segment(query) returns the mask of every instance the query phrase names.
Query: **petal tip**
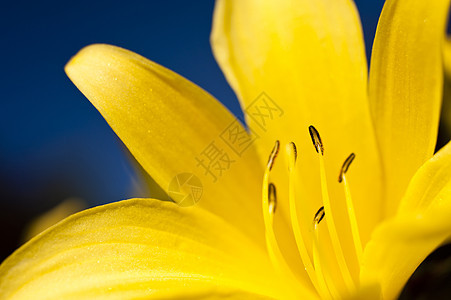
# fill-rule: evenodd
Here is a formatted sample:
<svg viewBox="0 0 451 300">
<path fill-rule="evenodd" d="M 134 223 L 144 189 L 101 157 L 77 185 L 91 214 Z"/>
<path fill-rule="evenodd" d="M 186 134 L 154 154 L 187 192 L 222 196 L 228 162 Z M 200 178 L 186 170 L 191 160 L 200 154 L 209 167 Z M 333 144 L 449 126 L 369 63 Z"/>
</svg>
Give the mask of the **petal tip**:
<svg viewBox="0 0 451 300">
<path fill-rule="evenodd" d="M 110 52 L 114 49 L 119 47 L 106 44 L 93 44 L 86 46 L 79 50 L 75 55 L 71 57 L 65 66 L 64 69 L 67 75 L 70 77 L 71 70 L 74 66 L 82 64 L 85 60 L 85 59 L 89 57 L 98 56 L 98 55 L 106 52 Z"/>
</svg>

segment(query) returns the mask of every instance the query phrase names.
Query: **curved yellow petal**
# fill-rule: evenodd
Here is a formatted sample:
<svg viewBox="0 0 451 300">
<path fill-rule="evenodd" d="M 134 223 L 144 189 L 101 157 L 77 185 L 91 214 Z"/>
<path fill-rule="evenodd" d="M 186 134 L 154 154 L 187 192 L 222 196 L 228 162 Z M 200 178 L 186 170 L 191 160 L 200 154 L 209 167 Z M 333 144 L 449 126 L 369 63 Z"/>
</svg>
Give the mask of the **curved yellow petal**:
<svg viewBox="0 0 451 300">
<path fill-rule="evenodd" d="M 426 257 L 432 251 L 451 236 L 451 142 L 420 168 L 411 181 L 401 204 L 397 215 L 392 220 L 388 221 L 377 228 L 365 250 L 361 274 L 362 283 L 380 282 L 382 291 L 385 297 L 390 299 L 395 297 L 401 290 L 403 286 L 417 267 Z"/>
<path fill-rule="evenodd" d="M 426 257 L 439 246 L 451 237 L 451 205 L 444 207 L 435 207 L 423 213 L 413 212 L 400 215 L 381 224 L 375 231 L 364 252 L 364 256 L 361 271 L 361 285 L 369 285 L 380 284 L 381 291 L 384 299 L 395 299 L 399 294 L 407 281 L 415 270 Z M 446 194 L 448 201 L 451 199 L 451 191 Z"/>
<path fill-rule="evenodd" d="M 444 147 L 421 167 L 414 176 L 411 181 L 405 195 L 402 200 L 399 207 L 398 214 L 417 211 L 422 212 L 431 208 L 444 205 L 451 205 L 451 199 L 449 195 L 451 192 L 451 142 L 450 142 Z"/>
<path fill-rule="evenodd" d="M 226 219 L 259 241 L 264 248 L 263 229 L 260 204 L 260 187 L 263 174 L 252 145 L 255 137 L 249 136 L 239 122 L 215 99 L 199 87 L 175 73 L 128 50 L 108 45 L 92 45 L 83 49 L 69 61 L 65 69 L 69 77 L 98 110 L 126 145 L 137 160 L 164 190 L 168 191 L 171 197 L 185 206 L 197 201 L 199 205 Z M 195 188 L 191 191 L 178 189 L 185 182 L 190 182 L 191 175 L 194 183 L 184 187 Z"/>
<path fill-rule="evenodd" d="M 433 154 L 436 141 L 442 94 L 443 72 L 442 49 L 449 4 L 449 0 L 426 1 L 420 0 L 393 0 L 386 2 L 381 15 L 375 38 L 371 61 L 369 90 L 372 115 L 380 148 L 385 170 L 385 181 L 387 186 L 386 209 L 387 216 L 395 213 L 410 179 L 418 168 Z"/>
<path fill-rule="evenodd" d="M 380 221 L 381 205 L 381 176 L 376 144 L 371 122 L 367 93 L 367 66 L 359 17 L 352 1 L 343 0 L 335 1 L 286 0 L 278 1 L 244 0 L 236 1 L 219 0 L 216 4 L 211 39 L 214 54 L 228 81 L 240 99 L 250 128 L 263 137 L 256 142 L 263 160 L 267 157 L 276 139 L 283 145 L 292 141 L 296 143 L 299 153 L 299 174 L 301 183 L 296 198 L 302 208 L 300 220 L 306 236 L 310 237 L 309 229 L 314 215 L 322 205 L 318 161 L 309 134 L 308 127 L 313 124 L 319 131 L 325 147 L 325 160 L 329 190 L 339 234 L 349 256 L 354 256 L 343 188 L 337 180 L 341 166 L 350 153 L 355 152 L 357 157 L 350 171 L 350 183 L 363 244 L 367 241 L 374 226 Z M 287 199 L 287 168 L 285 164 L 278 172 L 277 165 L 272 173 L 282 199 Z M 278 206 L 282 212 L 289 210 L 285 202 Z"/>
<path fill-rule="evenodd" d="M 89 209 L 71 216 L 32 239 L 4 261 L 0 267 L 0 288 L 4 299 L 85 299 L 100 298 L 117 299 L 199 297 L 217 297 L 221 296 L 250 297 L 290 297 L 290 291 L 273 274 L 273 270 L 265 253 L 240 232 L 216 216 L 199 208 L 181 208 L 173 203 L 149 199 L 132 199 Z"/>
</svg>

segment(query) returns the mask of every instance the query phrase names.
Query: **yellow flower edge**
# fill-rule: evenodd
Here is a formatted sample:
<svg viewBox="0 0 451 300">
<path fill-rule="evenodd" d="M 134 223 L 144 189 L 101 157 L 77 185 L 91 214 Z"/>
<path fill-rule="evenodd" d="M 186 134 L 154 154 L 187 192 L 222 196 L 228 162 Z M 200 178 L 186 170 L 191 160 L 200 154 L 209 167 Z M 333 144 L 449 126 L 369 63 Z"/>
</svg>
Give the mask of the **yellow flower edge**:
<svg viewBox="0 0 451 300">
<path fill-rule="evenodd" d="M 93 208 L 71 216 L 33 238 L 2 263 L 0 270 L 0 288 L 3 299 L 66 299 L 97 298 L 120 299 L 141 298 L 150 296 L 161 299 L 167 297 L 202 297 L 209 295 L 242 297 L 250 295 L 274 297 L 280 293 L 276 288 L 277 279 L 272 272 L 264 253 L 251 241 L 231 226 L 210 213 L 199 208 L 181 208 L 173 203 L 150 199 L 131 199 Z"/>
</svg>

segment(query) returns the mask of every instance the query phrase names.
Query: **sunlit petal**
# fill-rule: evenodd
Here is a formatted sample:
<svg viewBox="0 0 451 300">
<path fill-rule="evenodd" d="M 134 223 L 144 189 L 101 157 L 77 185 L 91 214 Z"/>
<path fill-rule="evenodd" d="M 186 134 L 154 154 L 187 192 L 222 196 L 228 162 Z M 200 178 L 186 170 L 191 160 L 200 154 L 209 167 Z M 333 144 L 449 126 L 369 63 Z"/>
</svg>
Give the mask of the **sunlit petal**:
<svg viewBox="0 0 451 300">
<path fill-rule="evenodd" d="M 85 299 L 97 297 L 112 299 L 184 297 L 221 296 L 243 297 L 256 296 L 276 297 L 282 295 L 289 298 L 290 292 L 274 275 L 265 253 L 239 231 L 212 214 L 199 208 L 182 208 L 172 203 L 148 199 L 133 199 L 106 205 L 87 210 L 72 216 L 34 238 L 9 257 L 0 267 L 0 288 L 3 298 L 14 299 Z"/>
<path fill-rule="evenodd" d="M 440 208 L 436 207 L 423 213 L 409 213 L 400 215 L 380 225 L 375 231 L 364 252 L 364 258 L 361 273 L 361 285 L 368 285 L 376 283 L 380 284 L 382 293 L 385 299 L 394 299 L 398 295 L 409 278 L 424 259 L 434 250 L 451 236 L 451 206 L 448 206 Z M 446 197 L 451 201 L 451 193 L 447 192 Z"/>
<path fill-rule="evenodd" d="M 65 69 L 71 79 L 100 112 L 138 161 L 163 189 L 167 191 L 171 182 L 180 174 L 193 174 L 200 179 L 202 187 L 199 205 L 226 219 L 263 243 L 262 219 L 259 199 L 260 183 L 263 174 L 251 144 L 247 143 L 244 151 L 236 145 L 245 142 L 248 136 L 244 129 L 228 111 L 209 94 L 194 84 L 171 71 L 136 54 L 121 48 L 107 45 L 92 45 L 81 50 L 67 65 Z M 239 138 L 235 138 L 234 133 L 240 133 Z M 239 156 L 235 151 L 241 152 Z"/>
<path fill-rule="evenodd" d="M 336 180 L 342 163 L 352 151 L 358 156 L 349 176 L 363 243 L 368 240 L 372 229 L 380 219 L 381 205 L 381 174 L 374 134 L 372 130 L 367 95 L 367 65 L 359 17 L 352 1 L 318 1 L 302 0 L 262 1 L 258 0 L 220 1 L 216 3 L 211 40 L 214 54 L 226 77 L 241 102 L 251 129 L 262 136 L 257 143 L 262 159 L 266 158 L 275 140 L 280 140 L 282 145 L 292 141 L 299 147 L 299 182 L 297 193 L 299 203 L 302 227 L 307 237 L 311 236 L 309 230 L 312 218 L 322 204 L 318 162 L 309 136 L 308 127 L 312 124 L 320 131 L 325 147 L 325 162 L 332 205 L 336 213 L 337 229 L 345 247 L 345 253 L 354 253 L 348 226 L 343 189 Z M 287 179 L 286 164 L 277 170 L 277 164 L 272 174 L 283 199 L 287 199 Z M 281 202 L 280 211 L 287 211 L 286 206 Z"/>
<path fill-rule="evenodd" d="M 449 143 L 420 168 L 412 179 L 406 192 L 406 194 L 402 199 L 398 213 L 400 214 L 413 211 L 422 212 L 432 208 L 444 205 L 451 205 L 451 199 L 449 196 L 451 192 L 451 143 Z"/>
<path fill-rule="evenodd" d="M 402 202 L 398 213 L 393 220 L 388 221 L 377 228 L 366 248 L 364 254 L 364 260 L 361 273 L 363 282 L 377 281 L 381 283 L 382 291 L 385 297 L 392 298 L 397 295 L 419 264 L 437 247 L 451 236 L 451 142 L 420 168 L 411 181 Z"/>
<path fill-rule="evenodd" d="M 432 156 L 436 142 L 442 95 L 443 72 L 442 47 L 449 4 L 449 0 L 426 1 L 422 0 L 395 0 L 386 2 L 381 16 L 376 34 L 372 56 L 370 74 L 370 102 L 377 136 L 382 155 L 385 172 L 385 181 L 387 186 L 386 211 L 388 215 L 394 214 L 410 179 L 418 168 L 428 159 Z"/>
</svg>

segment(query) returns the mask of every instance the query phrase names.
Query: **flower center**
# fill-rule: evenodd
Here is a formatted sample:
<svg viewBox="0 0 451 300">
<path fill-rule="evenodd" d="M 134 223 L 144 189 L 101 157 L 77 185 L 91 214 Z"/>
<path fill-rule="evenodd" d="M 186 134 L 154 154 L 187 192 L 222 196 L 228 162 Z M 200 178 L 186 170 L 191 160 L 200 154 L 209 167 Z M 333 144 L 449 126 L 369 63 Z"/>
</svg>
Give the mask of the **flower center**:
<svg viewBox="0 0 451 300">
<path fill-rule="evenodd" d="M 356 284 L 352 278 L 344 256 L 336 228 L 328 191 L 324 159 L 324 146 L 316 128 L 310 125 L 309 130 L 312 141 L 318 156 L 320 172 L 322 202 L 323 206 L 319 208 L 313 219 L 311 231 L 312 242 L 310 255 L 300 226 L 300 222 L 297 211 L 295 195 L 295 175 L 297 155 L 296 145 L 292 142 L 287 144 L 286 151 L 288 159 L 289 181 L 289 209 L 291 223 L 298 250 L 306 271 L 314 287 L 323 298 L 338 298 L 339 294 L 331 273 L 328 269 L 321 244 L 319 240 L 320 223 L 325 216 L 335 261 L 338 265 L 341 276 L 348 292 L 353 291 Z M 275 145 L 270 155 L 263 179 L 262 199 L 266 241 L 267 249 L 271 260 L 277 271 L 287 275 L 290 281 L 296 282 L 296 276 L 286 262 L 278 245 L 273 226 L 273 220 L 277 205 L 277 193 L 275 185 L 269 182 L 270 173 L 279 152 L 280 142 L 276 141 Z M 362 247 L 355 214 L 349 186 L 346 175 L 350 165 L 356 156 L 352 152 L 344 162 L 339 175 L 338 181 L 343 184 L 346 203 L 354 247 L 356 252 L 357 260 L 360 266 L 362 256 Z"/>
</svg>

